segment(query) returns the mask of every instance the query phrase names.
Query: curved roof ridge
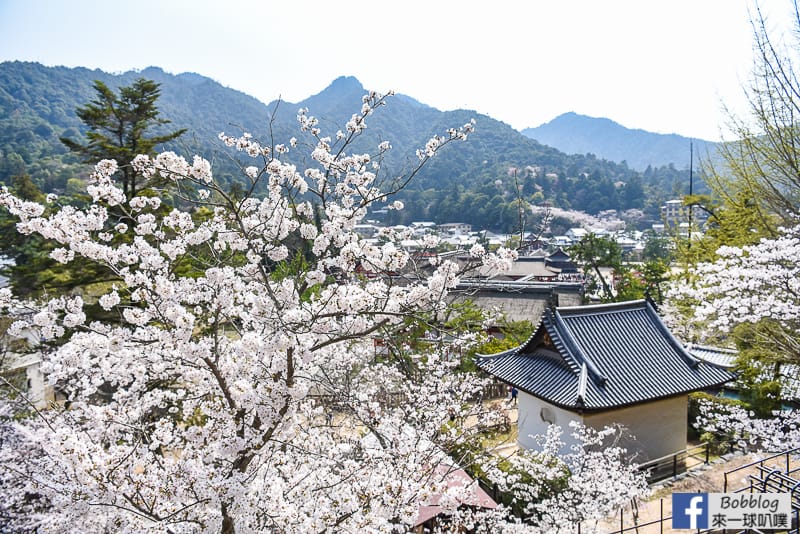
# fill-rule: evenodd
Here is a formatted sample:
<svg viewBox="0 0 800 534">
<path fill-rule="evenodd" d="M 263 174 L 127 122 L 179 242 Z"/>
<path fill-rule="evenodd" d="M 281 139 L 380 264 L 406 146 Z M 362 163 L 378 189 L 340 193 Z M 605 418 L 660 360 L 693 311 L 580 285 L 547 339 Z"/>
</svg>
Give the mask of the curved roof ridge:
<svg viewBox="0 0 800 534">
<path fill-rule="evenodd" d="M 475 353 L 476 358 L 484 360 L 488 360 L 506 356 L 514 353 L 519 350 L 520 346 L 519 346 L 496 353 L 490 354 Z"/>
<path fill-rule="evenodd" d="M 723 353 L 736 354 L 739 352 L 735 349 L 695 343 L 691 343 L 691 342 L 686 345 L 686 350 L 696 349 L 712 351 L 720 352 Z"/>
<path fill-rule="evenodd" d="M 575 313 L 589 313 L 607 310 L 608 311 L 616 311 L 629 308 L 635 309 L 640 308 L 647 302 L 644 298 L 636 300 L 608 303 L 572 306 L 566 307 L 560 307 L 556 309 L 558 313 L 574 314 Z"/>
<path fill-rule="evenodd" d="M 552 360 L 560 366 L 574 373 L 574 367 L 564 358 L 560 352 L 547 348 L 542 347 L 537 349 L 532 353 L 528 355 L 523 355 L 521 356 L 544 358 Z"/>
<path fill-rule="evenodd" d="M 565 363 L 573 373 L 579 372 L 580 366 L 580 362 L 576 360 L 574 356 L 566 345 L 559 332 L 554 320 L 554 315 L 548 307 L 542 320 L 542 326 L 550 338 L 557 352 Z"/>
</svg>

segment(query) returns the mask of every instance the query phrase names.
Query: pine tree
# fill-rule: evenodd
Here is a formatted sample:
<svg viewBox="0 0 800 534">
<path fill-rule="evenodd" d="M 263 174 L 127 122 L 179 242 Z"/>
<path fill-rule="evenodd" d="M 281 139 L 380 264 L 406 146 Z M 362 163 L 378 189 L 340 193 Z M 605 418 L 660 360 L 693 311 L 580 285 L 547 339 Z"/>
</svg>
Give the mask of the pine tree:
<svg viewBox="0 0 800 534">
<path fill-rule="evenodd" d="M 115 159 L 119 166 L 123 189 L 126 199 L 132 199 L 140 189 L 153 185 L 135 172 L 130 162 L 139 154 L 154 155 L 156 146 L 178 138 L 187 130 L 182 129 L 159 135 L 146 136 L 148 129 L 168 124 L 172 121 L 160 117 L 156 102 L 160 95 L 160 84 L 140 77 L 130 86 L 120 88 L 118 95 L 100 81 L 93 82 L 98 97 L 85 106 L 76 109 L 77 116 L 90 128 L 86 136 L 89 143 L 83 144 L 67 138 L 59 138 L 72 151 L 82 155 L 85 163 L 94 164 L 105 159 Z"/>
</svg>

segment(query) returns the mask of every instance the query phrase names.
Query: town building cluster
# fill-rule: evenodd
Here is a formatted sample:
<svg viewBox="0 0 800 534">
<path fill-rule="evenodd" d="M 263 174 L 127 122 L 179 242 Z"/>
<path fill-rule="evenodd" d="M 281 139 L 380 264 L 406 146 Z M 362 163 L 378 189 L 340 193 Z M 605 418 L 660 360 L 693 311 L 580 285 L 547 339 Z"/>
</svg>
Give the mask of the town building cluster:
<svg viewBox="0 0 800 534">
<path fill-rule="evenodd" d="M 634 229 L 619 217 L 616 210 L 608 210 L 591 217 L 585 214 L 575 215 L 575 225 L 560 234 L 544 231 L 527 231 L 520 234 L 503 234 L 473 227 L 469 223 L 457 222 L 437 223 L 430 221 L 415 221 L 406 226 L 400 225 L 390 227 L 395 231 L 404 232 L 407 237 L 402 244 L 409 250 L 424 248 L 423 236 L 432 235 L 438 236 L 440 248 L 449 250 L 467 249 L 478 242 L 490 249 L 513 244 L 525 255 L 530 255 L 539 250 L 553 252 L 559 249 L 567 249 L 590 234 L 609 239 L 617 243 L 626 258 L 631 261 L 640 261 L 648 239 L 655 236 L 689 239 L 701 237 L 710 215 L 701 205 L 686 206 L 682 200 L 670 200 L 661 205 L 661 222 L 652 224 L 648 230 Z M 376 217 L 356 226 L 355 230 L 364 238 L 378 241 L 386 226 Z M 381 216 L 380 210 L 374 213 Z"/>
</svg>

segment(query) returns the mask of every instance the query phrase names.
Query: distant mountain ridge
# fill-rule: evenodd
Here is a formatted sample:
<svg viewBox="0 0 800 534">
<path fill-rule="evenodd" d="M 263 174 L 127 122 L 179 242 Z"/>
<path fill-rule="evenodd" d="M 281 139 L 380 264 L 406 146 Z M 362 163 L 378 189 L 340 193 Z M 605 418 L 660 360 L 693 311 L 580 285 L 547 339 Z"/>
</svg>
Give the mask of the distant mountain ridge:
<svg viewBox="0 0 800 534">
<path fill-rule="evenodd" d="M 554 147 L 568 154 L 594 154 L 598 157 L 620 163 L 624 161 L 633 169 L 643 171 L 649 166 L 657 167 L 672 164 L 677 168 L 688 168 L 690 156 L 690 143 L 693 143 L 694 156 L 712 154 L 716 151 L 716 143 L 698 139 L 692 139 L 675 134 L 658 134 L 639 129 L 629 129 L 607 118 L 596 118 L 569 112 L 558 116 L 549 122 L 534 128 L 525 128 L 521 133 L 544 144 Z"/>
<path fill-rule="evenodd" d="M 684 171 L 669 167 L 649 169 L 640 173 L 625 165 L 587 153 L 570 155 L 525 136 L 504 123 L 471 110 L 440 111 L 405 95 L 396 95 L 367 119 L 368 127 L 351 147 L 351 151 L 374 153 L 380 141 L 389 141 L 393 149 L 384 157 L 380 180 L 390 181 L 404 174 L 418 162 L 415 153 L 432 136 L 477 119 L 477 129 L 466 142 L 443 148 L 396 198 L 404 201 L 407 209 L 389 214 L 393 224 L 421 220 L 440 222 L 465 222 L 488 230 L 509 231 L 520 225 L 517 198 L 534 204 L 549 203 L 559 208 L 581 210 L 593 215 L 606 210 L 637 210 L 646 214 L 639 221 L 658 220 L 660 204 L 689 182 Z M 246 131 L 267 142 L 287 143 L 296 136 L 300 146 L 315 146 L 316 139 L 298 132 L 296 117 L 298 108 L 308 108 L 310 114 L 318 118 L 323 135 L 336 139 L 336 133 L 360 108 L 365 89 L 353 76 L 340 76 L 322 91 L 297 103 L 278 101 L 267 104 L 197 73 L 170 74 L 157 67 L 117 74 L 83 68 L 47 67 L 34 62 L 0 62 L 0 183 L 10 184 L 14 176 L 28 174 L 44 192 L 79 193 L 89 170 L 58 140 L 61 136 L 77 140 L 85 136 L 86 127 L 77 117 L 74 110 L 95 98 L 92 81 L 100 80 L 114 90 L 143 76 L 160 84 L 158 107 L 162 117 L 172 121 L 165 129 L 187 128 L 187 134 L 159 150 L 172 150 L 188 158 L 197 153 L 212 161 L 215 175 L 226 189 L 243 185 L 241 167 L 254 161 L 226 149 L 216 136 L 222 131 L 234 136 Z M 308 165 L 308 153 L 299 148 L 282 157 L 300 166 Z"/>
</svg>

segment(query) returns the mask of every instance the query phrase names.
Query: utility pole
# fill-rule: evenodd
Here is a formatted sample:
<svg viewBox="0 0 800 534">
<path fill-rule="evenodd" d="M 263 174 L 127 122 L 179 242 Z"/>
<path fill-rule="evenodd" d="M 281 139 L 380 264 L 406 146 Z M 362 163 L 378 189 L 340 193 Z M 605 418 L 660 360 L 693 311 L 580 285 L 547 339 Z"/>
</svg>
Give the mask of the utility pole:
<svg viewBox="0 0 800 534">
<path fill-rule="evenodd" d="M 693 216 L 693 212 L 694 202 L 692 201 L 693 191 L 693 142 L 694 141 L 690 140 L 690 156 L 689 179 L 689 191 L 690 203 L 688 207 L 689 208 L 688 221 L 689 226 L 688 229 L 688 249 L 691 249 L 692 230 Z"/>
</svg>

